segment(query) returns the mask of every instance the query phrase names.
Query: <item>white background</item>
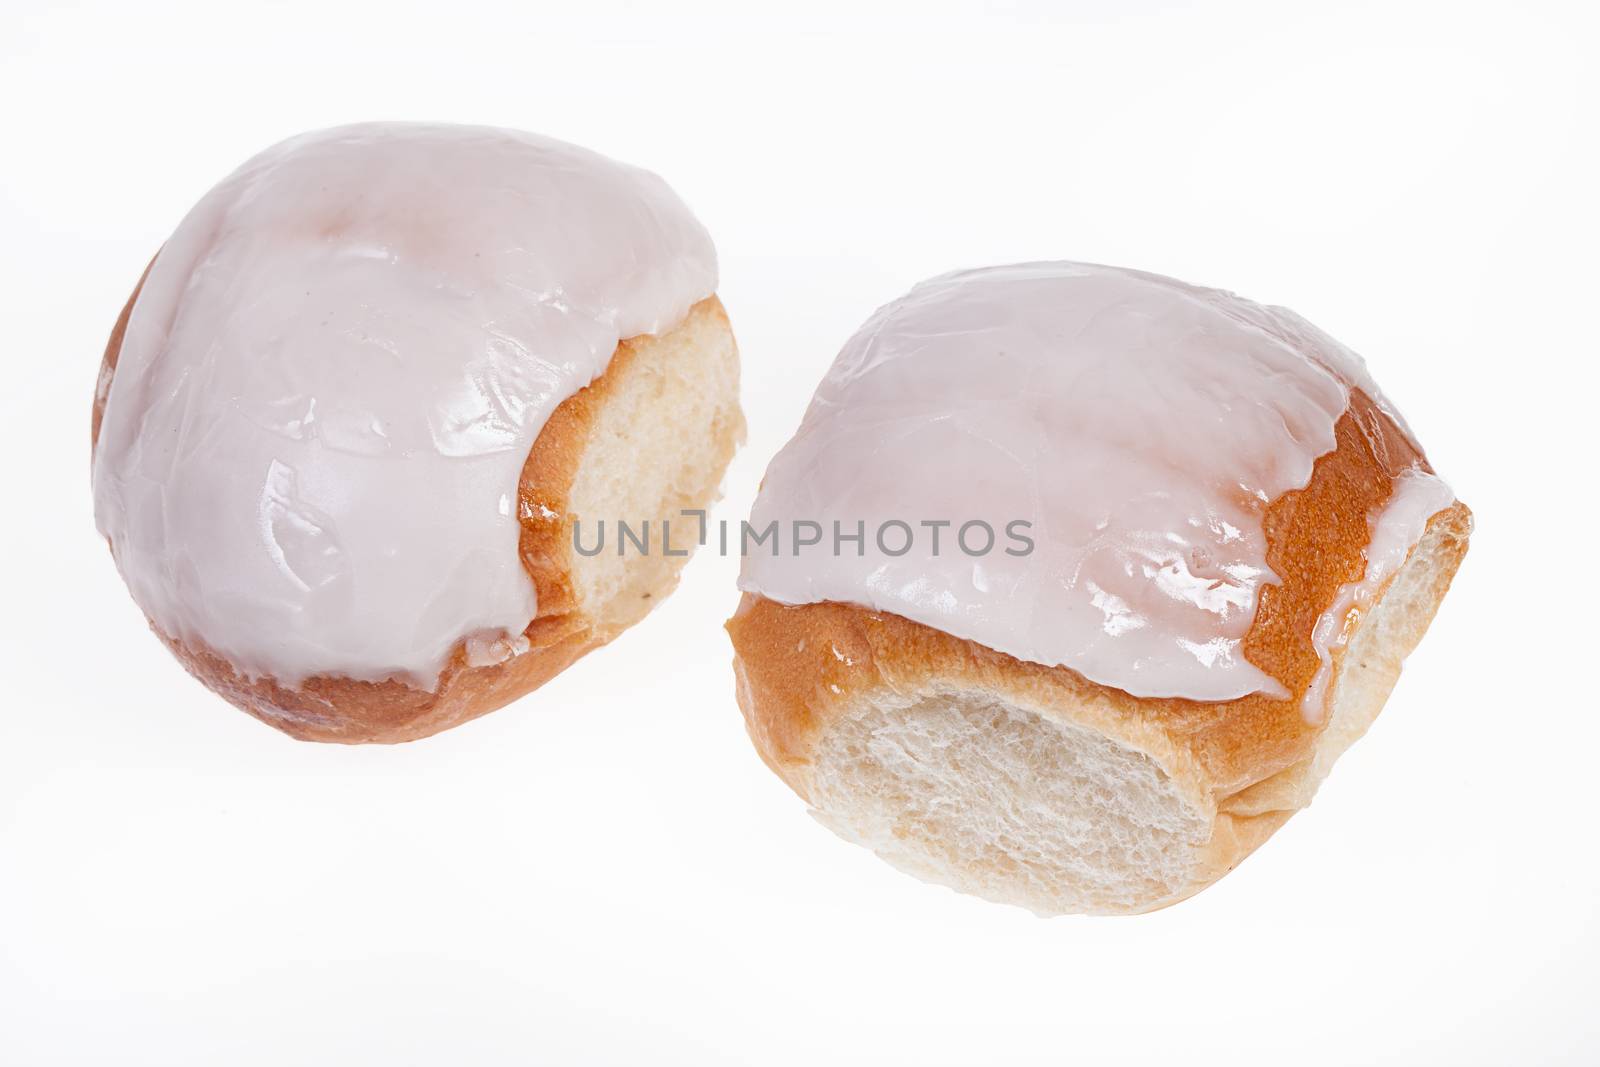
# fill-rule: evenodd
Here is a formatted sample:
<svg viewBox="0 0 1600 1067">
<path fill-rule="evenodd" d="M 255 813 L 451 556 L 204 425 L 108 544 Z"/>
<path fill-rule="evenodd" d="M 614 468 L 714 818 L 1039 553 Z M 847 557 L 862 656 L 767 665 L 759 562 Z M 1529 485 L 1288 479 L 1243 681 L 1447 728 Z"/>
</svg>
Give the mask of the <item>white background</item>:
<svg viewBox="0 0 1600 1067">
<path fill-rule="evenodd" d="M 1600 1057 L 1595 645 L 1596 25 L 1580 5 L 1021 4 L 969 10 L 801 4 L 778 16 L 747 3 L 712 9 L 468 3 L 85 4 L 0 5 L 0 306 L 3 310 L 0 527 L 0 1061 L 6 1064 L 1055 1063 L 1593 1063 Z M 521 703 L 438 738 L 396 748 L 298 745 L 231 709 L 189 679 L 146 630 L 93 529 L 87 475 L 89 402 L 106 333 L 147 259 L 198 195 L 252 152 L 299 130 L 374 117 L 471 121 L 540 130 L 658 170 L 689 201 L 719 242 L 725 299 L 742 345 L 750 442 L 730 471 L 721 516 L 738 519 L 836 349 L 874 307 L 935 272 L 1033 258 L 1077 258 L 1151 269 L 1293 307 L 1362 352 L 1480 523 L 1465 569 L 1381 719 L 1304 812 L 1237 872 L 1192 901 L 1146 918 L 1044 920 L 911 881 L 821 829 L 753 754 L 734 703 L 723 619 L 733 607 L 735 560 L 697 557 L 678 593 L 643 624 Z"/>
</svg>

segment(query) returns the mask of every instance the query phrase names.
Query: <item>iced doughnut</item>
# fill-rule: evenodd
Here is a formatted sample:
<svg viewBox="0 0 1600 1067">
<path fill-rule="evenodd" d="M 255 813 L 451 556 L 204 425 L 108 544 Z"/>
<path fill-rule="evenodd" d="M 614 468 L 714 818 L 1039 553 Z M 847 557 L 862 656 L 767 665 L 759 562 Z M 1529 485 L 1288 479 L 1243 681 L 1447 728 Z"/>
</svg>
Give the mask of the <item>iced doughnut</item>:
<svg viewBox="0 0 1600 1067">
<path fill-rule="evenodd" d="M 1374 720 L 1464 555 L 1472 522 L 1356 355 L 1293 313 L 1143 272 L 1073 263 L 1033 263 L 935 277 L 877 312 L 842 349 L 793 438 L 771 463 L 748 525 L 774 534 L 744 557 L 739 610 L 731 621 L 739 702 L 760 755 L 834 831 L 922 878 L 1043 913 L 1137 913 L 1176 902 L 1217 880 L 1308 801 L 1332 763 Z"/>
<path fill-rule="evenodd" d="M 559 141 L 513 130 L 383 122 L 312 132 L 267 149 L 226 178 L 197 204 L 155 256 L 112 332 L 94 402 L 94 514 L 132 596 L 156 632 L 195 676 L 242 709 L 298 738 L 340 742 L 407 741 L 456 725 L 527 693 L 639 619 L 675 586 L 682 553 L 575 553 L 572 524 L 667 519 L 711 501 L 742 432 L 735 342 L 719 299 L 713 242 L 682 201 L 655 175 Z"/>
</svg>

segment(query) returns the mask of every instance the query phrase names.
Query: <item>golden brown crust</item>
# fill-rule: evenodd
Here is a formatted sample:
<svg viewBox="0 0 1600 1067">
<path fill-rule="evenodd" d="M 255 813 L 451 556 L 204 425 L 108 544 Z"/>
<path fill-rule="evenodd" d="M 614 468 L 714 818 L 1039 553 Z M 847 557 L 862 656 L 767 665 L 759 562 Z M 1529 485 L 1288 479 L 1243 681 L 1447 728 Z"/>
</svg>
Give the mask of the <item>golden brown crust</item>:
<svg viewBox="0 0 1600 1067">
<path fill-rule="evenodd" d="M 97 446 L 100 429 L 109 392 L 109 383 L 114 373 L 130 317 L 144 283 L 155 261 L 154 256 L 146 267 L 115 322 L 104 352 L 92 411 L 91 432 L 91 458 Z"/>
<path fill-rule="evenodd" d="M 1163 906 L 1209 883 L 1243 859 L 1305 802 L 1299 779 L 1312 764 L 1328 722 L 1308 722 L 1301 700 L 1320 663 L 1310 635 L 1317 618 L 1331 606 L 1341 586 L 1363 577 L 1369 514 L 1387 502 L 1399 472 L 1426 461 L 1404 433 L 1359 390 L 1336 427 L 1337 448 L 1317 460 L 1307 488 L 1282 495 L 1263 510 L 1269 562 L 1283 582 L 1265 588 L 1243 647 L 1246 658 L 1286 686 L 1291 700 L 1259 694 L 1218 702 L 1138 697 L 1088 680 L 1071 669 L 1026 662 L 903 617 L 840 602 L 787 606 L 747 592 L 727 627 L 734 646 L 738 699 L 752 738 L 764 761 L 804 799 L 811 800 L 809 777 L 818 740 L 829 723 L 860 701 L 886 688 L 914 694 L 942 687 L 990 692 L 1049 716 L 1068 708 L 1073 719 L 1152 756 L 1215 822 L 1213 839 L 1197 882 L 1181 895 L 1152 905 Z M 1418 639 L 1465 552 L 1471 512 L 1458 502 L 1430 520 L 1430 539 L 1441 545 L 1431 563 L 1434 587 L 1409 640 Z M 1228 802 L 1270 779 L 1282 804 Z"/>
<path fill-rule="evenodd" d="M 622 630 L 601 625 L 583 610 L 573 585 L 572 522 L 567 501 L 592 429 L 607 403 L 627 379 L 642 348 L 656 339 L 647 335 L 621 341 L 603 375 L 555 408 L 530 451 L 519 478 L 520 555 L 537 592 L 537 613 L 524 632 L 531 648 L 498 664 L 469 666 L 464 641 L 455 648 L 432 693 L 395 680 L 368 682 L 333 676 L 315 676 L 289 688 L 268 677 L 252 679 L 237 673 L 226 659 L 198 642 L 182 642 L 152 627 L 183 665 L 203 683 L 242 710 L 300 740 L 348 743 L 396 743 L 423 738 L 501 707 L 541 686 L 582 656 L 614 639 Z M 114 327 L 104 358 L 102 382 L 113 374 L 131 310 L 140 291 L 137 286 Z M 728 317 L 714 294 L 693 307 L 684 320 L 709 314 L 726 329 Z M 92 444 L 96 446 L 106 398 L 102 389 L 93 407 Z M 720 447 L 720 469 L 732 458 L 738 427 Z"/>
</svg>

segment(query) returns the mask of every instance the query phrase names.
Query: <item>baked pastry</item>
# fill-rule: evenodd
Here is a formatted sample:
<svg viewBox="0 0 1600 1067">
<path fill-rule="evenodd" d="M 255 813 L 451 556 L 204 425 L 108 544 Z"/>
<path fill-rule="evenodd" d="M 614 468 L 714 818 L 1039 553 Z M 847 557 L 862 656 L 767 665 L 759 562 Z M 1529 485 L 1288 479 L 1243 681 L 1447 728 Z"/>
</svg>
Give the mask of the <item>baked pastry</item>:
<svg viewBox="0 0 1600 1067">
<path fill-rule="evenodd" d="M 742 433 L 735 340 L 716 293 L 716 254 L 705 230 L 660 178 L 578 147 L 515 130 L 382 122 L 308 133 L 261 152 L 204 196 L 156 255 L 113 330 L 93 403 L 95 519 L 133 596 L 158 635 L 197 678 L 245 711 L 299 739 L 387 743 L 423 737 L 487 712 L 531 690 L 641 618 L 673 588 L 691 540 L 679 532 L 672 552 L 574 552 L 575 523 L 591 545 L 606 524 L 668 522 L 711 501 Z"/>
<path fill-rule="evenodd" d="M 1074 263 L 1035 263 L 956 273 L 927 281 L 873 315 L 828 371 L 796 435 L 771 463 L 752 513 L 739 609 L 730 622 L 739 702 L 760 756 L 836 832 L 921 878 L 1042 913 L 1140 913 L 1179 901 L 1219 879 L 1309 801 L 1333 762 L 1373 721 L 1439 604 L 1466 549 L 1472 516 L 1433 471 L 1415 437 L 1352 352 L 1291 312 L 1146 273 Z"/>
</svg>

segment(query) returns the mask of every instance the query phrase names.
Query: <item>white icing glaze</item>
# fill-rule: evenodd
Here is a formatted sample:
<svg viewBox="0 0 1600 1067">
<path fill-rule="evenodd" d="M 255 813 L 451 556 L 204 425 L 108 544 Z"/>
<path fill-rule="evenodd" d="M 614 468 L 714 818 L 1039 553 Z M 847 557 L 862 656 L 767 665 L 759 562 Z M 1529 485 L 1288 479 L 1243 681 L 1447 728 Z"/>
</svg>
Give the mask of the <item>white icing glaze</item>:
<svg viewBox="0 0 1600 1067">
<path fill-rule="evenodd" d="M 1266 564 L 1262 515 L 1269 501 L 1308 484 L 1315 459 L 1335 447 L 1334 428 L 1355 385 L 1390 411 L 1358 356 L 1292 313 L 1150 274 L 1082 263 L 1036 263 L 961 272 L 929 280 L 882 309 L 848 342 L 821 384 L 796 435 L 772 462 L 753 510 L 752 526 L 810 520 L 852 531 L 864 519 L 867 544 L 835 554 L 831 537 L 810 550 L 755 551 L 744 559 L 739 585 L 781 603 L 848 602 L 901 615 L 1031 662 L 1071 667 L 1092 680 L 1139 696 L 1223 700 L 1258 692 L 1288 696 L 1282 685 L 1244 659 L 1239 646 L 1254 616 L 1260 586 L 1278 580 Z M 895 519 L 912 524 L 951 520 L 938 553 L 927 535 L 900 557 L 885 553 L 870 532 Z M 1001 547 L 977 558 L 950 547 L 952 531 L 971 519 L 990 523 Z M 1004 530 L 1013 520 L 1030 522 L 1034 551 L 1010 556 Z"/>
<path fill-rule="evenodd" d="M 1413 546 L 1422 538 L 1430 518 L 1456 501 L 1452 490 L 1440 478 L 1417 467 L 1403 472 L 1395 481 L 1390 498 L 1369 518 L 1370 540 L 1364 550 L 1365 566 L 1362 578 L 1342 586 L 1328 610 L 1321 615 L 1313 628 L 1312 640 L 1321 664 L 1304 697 L 1303 710 L 1308 721 L 1319 722 L 1326 715 L 1327 689 L 1333 673 L 1333 651 L 1344 648 L 1356 622 L 1406 560 Z"/>
<path fill-rule="evenodd" d="M 535 591 L 518 558 L 517 486 L 529 449 L 554 407 L 605 371 L 619 339 L 669 329 L 716 287 L 715 253 L 707 233 L 659 177 L 577 147 L 515 130 L 420 124 L 367 124 L 305 134 L 262 152 L 218 185 L 190 212 L 156 257 L 133 309 L 108 397 L 93 471 L 96 519 L 138 604 L 165 634 L 210 646 L 249 676 L 270 675 L 289 685 L 323 673 L 372 680 L 396 676 L 430 689 L 452 648 L 469 637 L 475 661 L 510 655 L 536 610 Z"/>
</svg>

